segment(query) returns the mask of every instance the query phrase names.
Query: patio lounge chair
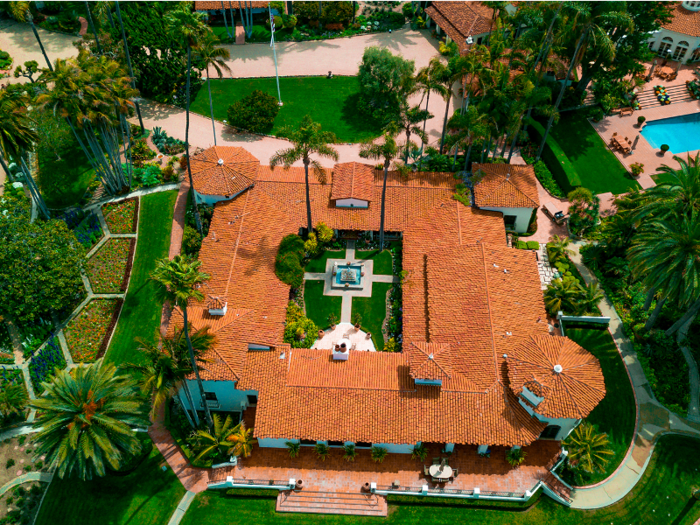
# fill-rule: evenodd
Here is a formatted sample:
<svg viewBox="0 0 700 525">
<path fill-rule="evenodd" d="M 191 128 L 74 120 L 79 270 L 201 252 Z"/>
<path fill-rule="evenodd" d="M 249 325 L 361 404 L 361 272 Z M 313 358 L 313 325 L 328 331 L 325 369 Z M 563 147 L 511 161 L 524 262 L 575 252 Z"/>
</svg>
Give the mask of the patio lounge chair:
<svg viewBox="0 0 700 525">
<path fill-rule="evenodd" d="M 426 465 L 424 465 L 424 475 L 427 476 L 425 477 L 430 476 L 429 469 L 430 468 Z"/>
</svg>

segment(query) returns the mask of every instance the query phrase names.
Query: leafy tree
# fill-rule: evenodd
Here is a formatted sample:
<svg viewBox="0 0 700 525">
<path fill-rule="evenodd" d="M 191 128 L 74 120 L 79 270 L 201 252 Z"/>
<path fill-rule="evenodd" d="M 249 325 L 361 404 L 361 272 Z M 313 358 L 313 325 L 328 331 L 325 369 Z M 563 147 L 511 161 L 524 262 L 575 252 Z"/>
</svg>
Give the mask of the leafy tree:
<svg viewBox="0 0 700 525">
<path fill-rule="evenodd" d="M 320 19 L 323 24 L 334 23 L 332 24 L 339 23 L 347 26 L 348 23 L 352 20 L 354 13 L 352 2 L 346 1 L 325 2 L 322 11 L 321 19 Z"/>
<path fill-rule="evenodd" d="M 367 47 L 364 52 L 358 75 L 361 93 L 358 106 L 362 112 L 380 121 L 387 122 L 393 118 L 398 111 L 402 98 L 402 93 L 406 92 L 407 85 L 414 82 L 413 77 L 415 66 L 414 61 L 405 60 L 401 56 L 393 55 L 387 48 Z"/>
<path fill-rule="evenodd" d="M 86 252 L 63 221 L 55 220 L 29 222 L 29 208 L 22 199 L 6 194 L 0 198 L 0 284 L 0 314 L 21 323 L 34 321 L 43 316 L 64 310 L 84 294 L 84 289 L 80 275 Z"/>
<path fill-rule="evenodd" d="M 318 161 L 310 158 L 312 154 L 338 161 L 339 156 L 338 152 L 328 144 L 338 141 L 332 132 L 322 131 L 321 124 L 313 122 L 310 116 L 306 115 L 297 128 L 286 127 L 281 130 L 280 135 L 288 139 L 294 145 L 290 148 L 277 151 L 270 159 L 271 169 L 281 164 L 288 170 L 294 162 L 303 161 L 305 172 L 305 182 L 307 217 L 307 232 L 312 233 L 313 227 L 311 208 L 309 178 L 309 166 L 313 166 L 315 176 L 320 183 L 325 183 L 325 171 Z"/>
<path fill-rule="evenodd" d="M 216 72 L 220 80 L 223 75 L 222 70 L 230 71 L 230 66 L 224 61 L 230 57 L 230 52 L 225 48 L 215 46 L 221 41 L 209 30 L 200 41 L 196 51 L 196 56 L 199 63 L 206 72 L 207 83 L 209 99 L 214 141 L 216 147 L 216 136 L 211 89 L 211 84 L 209 74 L 209 67 L 213 68 Z"/>
<path fill-rule="evenodd" d="M 31 60 L 33 61 L 26 61 L 23 66 L 21 65 L 17 66 L 14 73 L 14 77 L 17 78 L 24 77 L 29 79 L 32 84 L 37 81 L 32 77 L 39 72 L 38 62 Z"/>
<path fill-rule="evenodd" d="M 304 268 L 303 263 L 305 248 L 305 243 L 297 234 L 291 234 L 284 237 L 280 243 L 275 260 L 275 273 L 281 281 L 295 288 L 301 287 L 303 283 Z"/>
<path fill-rule="evenodd" d="M 46 463 L 56 468 L 60 478 L 75 474 L 81 479 L 92 479 L 95 475 L 104 477 L 106 464 L 117 470 L 126 457 L 139 453 L 141 445 L 131 427 L 147 427 L 149 422 L 146 416 L 147 408 L 140 397 L 134 380 L 128 376 L 118 375 L 113 364 L 102 364 L 101 360 L 89 365 L 82 365 L 72 370 L 59 371 L 50 383 L 42 383 L 45 391 L 42 397 L 31 401 L 30 406 L 38 410 L 39 415 L 34 425 L 39 430 L 34 440 L 38 445 L 35 451 L 36 455 L 46 455 Z"/>
<path fill-rule="evenodd" d="M 20 414 L 25 408 L 27 401 L 27 396 L 24 388 L 22 385 L 7 383 L 0 389 L 0 413 L 4 419 L 13 414 Z"/>
<path fill-rule="evenodd" d="M 376 142 L 367 142 L 362 144 L 360 150 L 360 157 L 365 158 L 383 161 L 383 180 L 381 202 L 380 220 L 379 241 L 380 250 L 384 249 L 384 227 L 385 215 L 386 187 L 389 167 L 399 154 L 399 149 L 391 133 L 385 132 L 382 138 Z"/>
<path fill-rule="evenodd" d="M 614 453 L 610 448 L 610 443 L 607 434 L 597 433 L 594 426 L 587 422 L 584 422 L 574 429 L 562 444 L 569 453 L 568 458 L 569 465 L 573 467 L 578 471 L 588 474 L 604 471 L 605 467 Z"/>
<path fill-rule="evenodd" d="M 256 133 L 262 133 L 270 131 L 274 125 L 274 121 L 279 111 L 279 105 L 276 98 L 259 90 L 255 90 L 242 99 L 230 105 L 227 112 L 229 125 L 245 130 Z"/>
</svg>

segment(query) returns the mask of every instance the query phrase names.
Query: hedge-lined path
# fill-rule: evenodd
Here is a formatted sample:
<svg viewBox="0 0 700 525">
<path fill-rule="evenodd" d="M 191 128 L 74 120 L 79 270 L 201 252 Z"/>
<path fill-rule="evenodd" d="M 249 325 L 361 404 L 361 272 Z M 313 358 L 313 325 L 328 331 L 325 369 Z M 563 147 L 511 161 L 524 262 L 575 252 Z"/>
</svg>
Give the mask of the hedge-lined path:
<svg viewBox="0 0 700 525">
<path fill-rule="evenodd" d="M 665 434 L 679 434 L 700 439 L 700 424 L 691 422 L 669 411 L 656 400 L 631 342 L 624 334 L 622 322 L 609 299 L 605 296 L 598 305 L 602 315 L 610 317 L 609 330 L 617 346 L 630 378 L 634 390 L 637 416 L 635 436 L 627 455 L 616 471 L 604 481 L 588 488 L 576 488 L 571 493 L 573 509 L 594 509 L 608 506 L 621 500 L 631 491 L 641 478 L 650 461 L 657 439 Z M 580 250 L 584 243 L 572 243 L 571 248 L 573 252 L 571 259 L 586 282 L 590 283 L 598 280 L 583 263 Z"/>
</svg>

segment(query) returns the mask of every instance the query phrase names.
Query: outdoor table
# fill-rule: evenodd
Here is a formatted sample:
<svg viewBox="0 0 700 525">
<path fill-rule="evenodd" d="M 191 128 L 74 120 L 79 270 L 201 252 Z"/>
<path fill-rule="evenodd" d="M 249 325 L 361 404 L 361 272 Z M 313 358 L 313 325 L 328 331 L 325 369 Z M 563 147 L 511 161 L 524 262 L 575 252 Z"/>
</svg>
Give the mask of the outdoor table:
<svg viewBox="0 0 700 525">
<path fill-rule="evenodd" d="M 661 68 L 660 73 L 661 73 L 665 76 L 669 76 L 673 74 L 674 70 L 670 67 L 666 66 Z"/>
<path fill-rule="evenodd" d="M 443 479 L 447 480 L 447 479 L 451 478 L 453 473 L 452 468 L 446 465 L 445 466 L 437 465 L 432 465 L 429 469 L 429 474 L 434 478 Z"/>
</svg>

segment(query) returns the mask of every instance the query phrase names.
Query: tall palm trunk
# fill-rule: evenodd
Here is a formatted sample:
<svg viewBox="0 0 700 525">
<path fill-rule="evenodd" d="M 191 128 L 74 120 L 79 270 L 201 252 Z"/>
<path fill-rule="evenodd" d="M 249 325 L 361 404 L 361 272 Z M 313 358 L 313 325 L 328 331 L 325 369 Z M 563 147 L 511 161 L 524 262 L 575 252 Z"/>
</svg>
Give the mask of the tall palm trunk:
<svg viewBox="0 0 700 525">
<path fill-rule="evenodd" d="M 644 311 L 648 311 L 654 298 L 655 297 L 658 290 L 658 288 L 657 287 L 653 287 L 648 291 L 643 308 Z"/>
<path fill-rule="evenodd" d="M 213 422 L 209 408 L 207 403 L 206 396 L 201 378 L 199 372 L 189 333 L 187 306 L 186 304 L 182 307 L 184 322 L 184 331 L 188 349 L 189 355 L 199 389 L 206 420 L 210 430 L 213 426 Z"/>
<path fill-rule="evenodd" d="M 85 8 L 87 13 L 89 25 L 95 37 L 97 47 L 99 55 L 101 56 L 103 55 L 103 51 L 100 43 L 98 34 L 96 30 L 90 10 L 89 3 L 88 1 L 85 1 Z"/>
<path fill-rule="evenodd" d="M 189 179 L 191 196 L 194 209 L 195 222 L 198 232 L 203 235 L 202 225 L 197 203 L 191 170 L 189 143 L 190 99 L 190 86 L 191 64 L 191 47 L 188 43 L 187 50 L 187 63 L 186 86 L 186 119 L 185 142 L 186 155 L 188 175 Z"/>
<path fill-rule="evenodd" d="M 199 426 L 199 418 L 197 413 L 189 386 L 185 378 L 182 383 L 184 392 L 190 407 L 194 416 L 194 422 L 189 412 L 185 407 L 184 411 L 189 422 L 191 426 L 195 429 Z"/>
<path fill-rule="evenodd" d="M 509 165 L 517 142 L 519 131 L 516 127 L 516 131 L 513 134 L 513 138 L 511 143 L 508 157 L 507 162 Z"/>
<path fill-rule="evenodd" d="M 112 29 L 115 30 L 116 30 L 116 26 L 113 19 L 111 11 L 111 7 L 107 6 L 106 11 L 108 19 L 109 22 Z"/>
<path fill-rule="evenodd" d="M 48 220 L 50 216 L 48 209 L 32 176 L 30 171 L 20 153 L 19 159 L 22 173 L 23 173 L 28 189 L 39 211 L 44 218 Z"/>
<path fill-rule="evenodd" d="M 214 119 L 213 106 L 210 80 L 208 66 L 206 70 L 207 81 L 210 106 L 211 119 L 214 139 L 214 146 L 218 145 L 217 144 L 216 139 L 215 120 Z"/>
<path fill-rule="evenodd" d="M 386 191 L 388 172 L 390 162 L 387 158 L 384 163 L 384 172 L 382 193 L 381 202 L 380 220 L 379 243 L 380 247 L 379 248 L 380 252 L 384 249 L 384 233 L 385 213 Z"/>
<path fill-rule="evenodd" d="M 482 149 L 481 157 L 480 159 L 480 163 L 484 163 L 484 153 L 486 153 L 487 159 L 490 152 L 492 137 L 491 133 L 489 131 L 487 142 L 485 145 L 485 149 Z"/>
<path fill-rule="evenodd" d="M 564 80 L 555 104 L 555 112 L 558 110 L 567 86 L 567 83 L 570 77 L 580 50 L 588 34 L 588 28 L 582 34 L 578 41 L 568 69 L 567 74 Z M 536 156 L 535 162 L 539 161 L 547 138 L 555 117 L 555 113 L 553 113 L 550 117 L 541 143 Z"/>
<path fill-rule="evenodd" d="M 468 149 L 466 153 L 464 167 L 464 171 L 468 171 L 468 166 L 470 159 L 471 154 L 473 145 L 473 140 L 469 141 L 469 145 Z"/>
<path fill-rule="evenodd" d="M 693 303 L 684 316 L 675 323 L 665 332 L 667 336 L 671 336 L 680 329 L 685 326 L 687 322 L 694 320 L 700 311 L 700 298 Z"/>
<path fill-rule="evenodd" d="M 430 90 L 427 91 L 426 104 L 426 113 L 429 109 L 429 102 Z M 423 129 L 423 134 L 425 135 L 427 119 L 427 115 L 425 119 L 424 118 Z"/>
<path fill-rule="evenodd" d="M 49 71 L 53 72 L 53 67 L 48 57 L 42 42 L 38 33 L 31 14 L 28 14 L 27 19 L 30 24 L 36 39 L 39 45 L 48 67 Z"/>
<path fill-rule="evenodd" d="M 404 161 L 407 165 L 408 163 L 409 152 L 410 142 L 410 136 L 411 134 L 410 129 L 406 129 L 405 134 L 406 132 L 406 144 L 405 157 Z"/>
<path fill-rule="evenodd" d="M 305 171 L 305 192 L 306 196 L 307 218 L 307 228 L 308 230 L 307 235 L 313 232 L 313 227 L 311 209 L 310 195 L 309 174 L 309 168 L 310 160 L 307 156 L 303 160 Z"/>
<path fill-rule="evenodd" d="M 223 0 L 221 1 L 222 11 L 222 12 L 226 29 L 226 32 L 229 39 L 233 38 L 232 37 L 231 33 L 229 30 L 228 22 L 226 14 L 226 9 L 225 9 Z"/>
<path fill-rule="evenodd" d="M 451 86 L 448 90 L 448 94 L 446 98 L 446 107 L 443 122 L 443 126 L 440 145 L 440 153 L 443 154 L 443 149 L 445 138 L 446 132 L 446 128 L 448 117 L 449 109 L 451 101 L 452 95 L 452 91 Z"/>
<path fill-rule="evenodd" d="M 644 329 L 645 331 L 649 331 L 655 324 L 657 320 L 662 308 L 666 301 L 666 297 L 660 298 L 657 302 L 656 306 L 645 324 Z"/>
<path fill-rule="evenodd" d="M 130 77 L 131 77 L 131 84 L 133 89 L 136 89 L 135 84 L 135 79 L 132 66 L 127 42 L 118 0 L 116 0 L 115 3 L 117 16 L 120 24 L 122 37 L 124 45 L 126 59 Z M 138 117 L 141 130 L 141 135 L 145 134 L 145 130 L 139 104 L 137 100 L 134 100 L 136 110 Z"/>
</svg>

